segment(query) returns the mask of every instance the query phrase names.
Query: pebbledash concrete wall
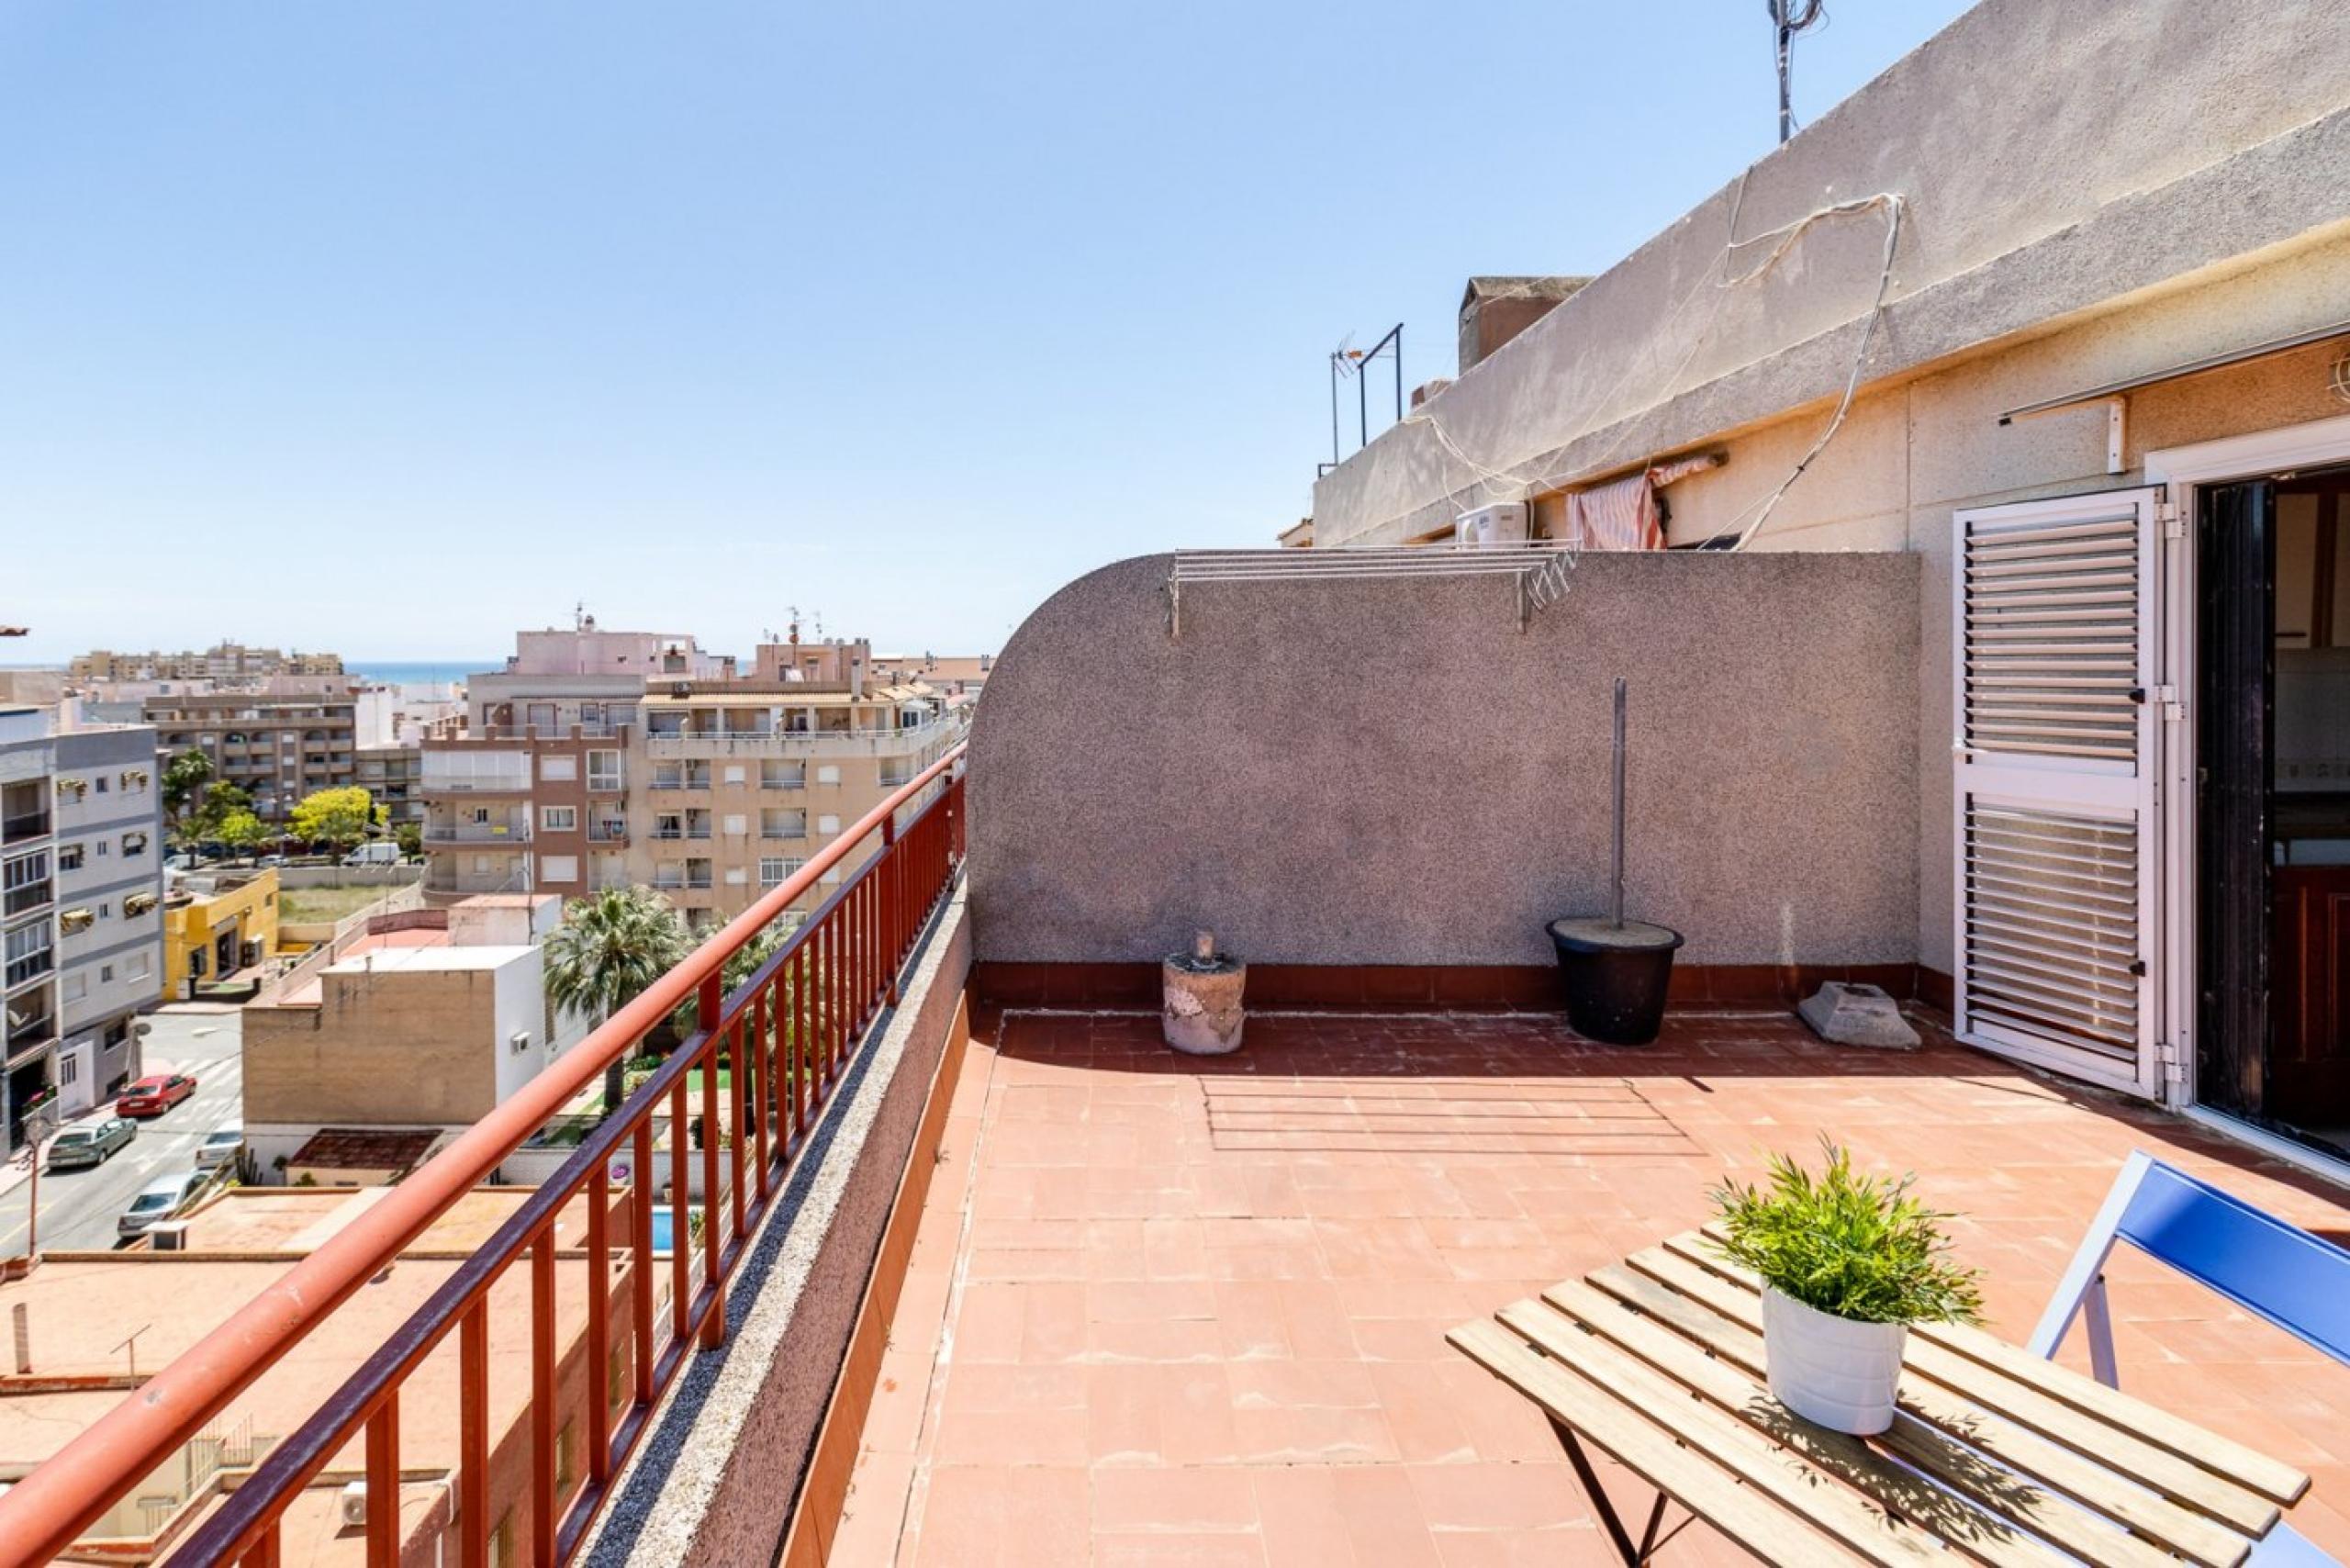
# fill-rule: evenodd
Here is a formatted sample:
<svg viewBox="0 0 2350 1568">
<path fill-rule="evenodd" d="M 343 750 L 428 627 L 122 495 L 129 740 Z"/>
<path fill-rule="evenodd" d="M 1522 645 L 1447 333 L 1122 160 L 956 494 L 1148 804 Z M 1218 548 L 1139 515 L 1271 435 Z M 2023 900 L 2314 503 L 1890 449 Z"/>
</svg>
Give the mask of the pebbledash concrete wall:
<svg viewBox="0 0 2350 1568">
<path fill-rule="evenodd" d="M 1917 957 L 1919 560 L 1904 554 L 1586 555 L 1565 598 L 1519 630 L 1508 576 L 1187 584 L 1179 638 L 1167 630 L 1165 555 L 1125 560 L 1069 584 L 1031 616 L 1001 655 L 970 741 L 970 878 L 976 958 L 984 961 L 1136 961 L 1178 950 L 1203 925 L 1244 958 L 1291 964 L 1537 964 L 1550 962 L 1546 921 L 1604 908 L 1608 861 L 1612 678 L 1630 680 L 1628 912 L 1683 930 L 1695 963 L 1905 962 Z"/>
</svg>

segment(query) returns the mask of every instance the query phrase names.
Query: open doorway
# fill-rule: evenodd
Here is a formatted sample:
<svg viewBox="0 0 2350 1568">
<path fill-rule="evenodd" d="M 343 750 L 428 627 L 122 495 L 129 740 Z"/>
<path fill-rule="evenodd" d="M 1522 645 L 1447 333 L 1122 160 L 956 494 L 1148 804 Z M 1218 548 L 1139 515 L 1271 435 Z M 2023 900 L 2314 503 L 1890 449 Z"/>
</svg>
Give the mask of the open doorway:
<svg viewBox="0 0 2350 1568">
<path fill-rule="evenodd" d="M 2200 487 L 2196 510 L 2196 984 L 2197 1098 L 2203 1103 L 2350 1159 L 2350 466 L 2278 475 Z"/>
</svg>

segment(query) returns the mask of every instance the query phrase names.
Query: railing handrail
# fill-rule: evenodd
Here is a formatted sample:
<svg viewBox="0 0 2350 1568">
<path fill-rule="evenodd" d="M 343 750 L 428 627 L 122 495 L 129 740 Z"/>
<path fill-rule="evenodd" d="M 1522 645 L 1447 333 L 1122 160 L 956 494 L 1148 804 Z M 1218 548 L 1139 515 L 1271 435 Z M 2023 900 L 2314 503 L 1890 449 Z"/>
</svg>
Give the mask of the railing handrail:
<svg viewBox="0 0 2350 1568">
<path fill-rule="evenodd" d="M 331 1237 L 0 1496 L 0 1562 L 43 1562 L 65 1551 L 85 1528 L 127 1494 L 372 1278 L 626 1051 L 722 973 L 725 959 L 817 886 L 820 878 L 964 757 L 960 744 L 864 815 L 594 1031 L 386 1193 L 385 1198 Z"/>
</svg>

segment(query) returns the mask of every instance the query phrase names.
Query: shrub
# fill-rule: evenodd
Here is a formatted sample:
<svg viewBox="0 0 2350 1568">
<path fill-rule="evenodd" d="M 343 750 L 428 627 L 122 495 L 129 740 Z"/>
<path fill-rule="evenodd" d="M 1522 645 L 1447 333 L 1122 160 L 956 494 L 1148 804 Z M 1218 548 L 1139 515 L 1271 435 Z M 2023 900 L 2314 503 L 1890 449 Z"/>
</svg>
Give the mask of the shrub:
<svg viewBox="0 0 2350 1568">
<path fill-rule="evenodd" d="M 1740 1185 L 1727 1179 L 1712 1194 L 1729 1238 L 1718 1250 L 1796 1301 L 1834 1316 L 1863 1322 L 1976 1322 L 1980 1316 L 1979 1271 L 1951 1262 L 1941 1223 L 1951 1216 L 1927 1208 L 1909 1193 L 1914 1175 L 1890 1181 L 1855 1174 L 1847 1150 L 1822 1137 L 1826 1166 L 1817 1178 L 1784 1153 L 1771 1157 L 1768 1186 Z"/>
</svg>

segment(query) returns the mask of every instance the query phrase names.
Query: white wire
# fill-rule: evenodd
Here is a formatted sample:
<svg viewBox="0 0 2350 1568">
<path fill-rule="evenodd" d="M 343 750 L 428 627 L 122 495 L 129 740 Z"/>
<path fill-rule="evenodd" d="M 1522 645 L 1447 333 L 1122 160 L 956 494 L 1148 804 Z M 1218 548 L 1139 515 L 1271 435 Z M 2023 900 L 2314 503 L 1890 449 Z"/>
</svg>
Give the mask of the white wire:
<svg viewBox="0 0 2350 1568">
<path fill-rule="evenodd" d="M 1899 193 L 1885 192 L 1825 206 L 1781 226 L 1740 239 L 1735 230 L 1751 169 L 1739 179 L 1728 221 L 1729 235 L 1714 262 L 1645 337 L 1648 342 L 1661 341 L 1710 283 L 1715 295 L 1715 308 L 1644 409 L 1669 395 L 1708 337 L 1712 321 L 1719 316 L 1723 295 L 1769 274 L 1812 227 L 1826 220 L 1883 210 L 1887 219 L 1880 274 L 1843 389 L 1827 427 L 1779 486 L 1760 501 L 1740 509 L 1723 527 L 1699 543 L 1711 544 L 1751 514 L 1731 548 L 1743 548 L 1768 519 L 1782 498 L 1839 432 L 1855 397 L 1888 296 L 1906 202 Z M 1469 471 L 1477 491 L 1527 493 L 1605 466 L 1631 431 L 1631 415 L 1622 417 L 1616 439 L 1599 452 L 1532 474 L 1491 467 L 1466 452 L 1438 419 L 1432 402 L 1412 410 L 1404 422 L 1425 422 L 1447 454 Z M 1572 432 L 1551 445 L 1561 450 L 1596 428 L 1596 417 L 1629 382 L 1642 362 L 1636 356 L 1613 382 L 1577 409 Z M 1739 253 L 1768 241 L 1773 247 L 1755 266 L 1733 275 L 1729 269 Z M 1448 487 L 1443 500 L 1452 504 L 1472 487 Z"/>
</svg>

